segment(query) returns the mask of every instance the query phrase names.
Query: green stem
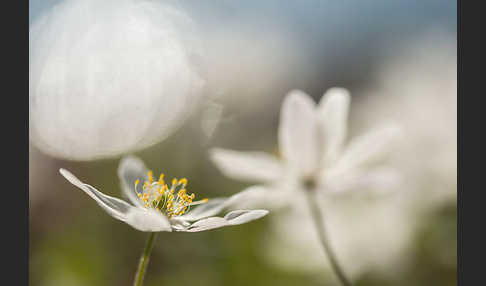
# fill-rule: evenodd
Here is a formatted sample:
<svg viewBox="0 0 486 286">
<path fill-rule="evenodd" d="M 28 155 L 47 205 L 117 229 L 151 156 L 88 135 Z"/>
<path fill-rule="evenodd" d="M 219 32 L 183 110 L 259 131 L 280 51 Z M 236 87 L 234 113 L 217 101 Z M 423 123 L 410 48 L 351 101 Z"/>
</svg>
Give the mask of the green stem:
<svg viewBox="0 0 486 286">
<path fill-rule="evenodd" d="M 150 233 L 150 234 L 146 244 L 145 247 L 144 251 L 140 259 L 140 260 L 137 272 L 135 277 L 134 286 L 139 286 L 143 285 L 143 281 L 148 263 L 149 263 L 150 254 L 152 250 L 153 246 L 153 242 L 155 241 L 156 235 L 157 233 L 154 232 Z"/>
<path fill-rule="evenodd" d="M 351 286 L 351 284 L 343 272 L 342 268 L 339 264 L 327 238 L 323 220 L 322 214 L 316 199 L 314 190 L 308 190 L 304 193 L 306 193 L 307 200 L 310 207 L 311 212 L 314 223 L 319 236 L 320 241 L 330 261 L 332 268 L 336 274 L 342 285 L 347 286 Z"/>
</svg>

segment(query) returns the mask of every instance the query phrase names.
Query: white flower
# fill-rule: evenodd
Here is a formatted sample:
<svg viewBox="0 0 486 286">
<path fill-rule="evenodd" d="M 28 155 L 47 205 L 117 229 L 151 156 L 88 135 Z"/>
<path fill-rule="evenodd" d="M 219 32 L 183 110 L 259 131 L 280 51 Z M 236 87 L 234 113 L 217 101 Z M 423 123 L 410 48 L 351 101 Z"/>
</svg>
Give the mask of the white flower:
<svg viewBox="0 0 486 286">
<path fill-rule="evenodd" d="M 114 156 L 142 149 L 157 143 L 171 134 L 190 116 L 202 97 L 205 83 L 199 66 L 194 59 L 201 53 L 193 22 L 189 15 L 179 8 L 159 1 L 109 0 L 102 1 L 90 0 L 78 0 L 59 3 L 40 16 L 30 25 L 29 90 L 29 127 L 30 137 L 35 146 L 52 156 L 77 160 L 88 160 Z"/>
<path fill-rule="evenodd" d="M 350 100 L 349 92 L 342 88 L 331 88 L 321 99 L 317 106 L 309 96 L 301 91 L 291 91 L 284 100 L 280 115 L 280 124 L 278 138 L 282 159 L 260 152 L 241 152 L 215 148 L 210 151 L 210 157 L 223 173 L 232 178 L 260 182 L 264 185 L 250 187 L 238 195 L 246 198 L 243 202 L 255 202 L 276 207 L 290 203 L 298 190 L 305 188 L 315 189 L 319 193 L 341 193 L 349 190 L 386 188 L 398 181 L 399 175 L 394 169 L 374 164 L 389 151 L 390 142 L 397 134 L 398 128 L 394 126 L 386 126 L 353 139 L 345 147 L 348 111 Z M 273 194 L 278 190 L 278 195 Z"/>
<path fill-rule="evenodd" d="M 269 212 L 266 210 L 239 210 L 231 211 L 223 217 L 211 217 L 224 209 L 236 198 L 232 197 L 228 198 L 205 199 L 193 202 L 194 194 L 188 195 L 186 189 L 187 179 L 183 178 L 179 180 L 173 179 L 170 187 L 165 183 L 163 174 L 155 181 L 150 170 L 149 172 L 143 162 L 134 156 L 129 156 L 122 159 L 118 171 L 121 182 L 122 191 L 131 204 L 120 199 L 103 194 L 91 186 L 82 182 L 66 169 L 60 169 L 60 173 L 71 183 L 85 192 L 92 198 L 111 216 L 128 224 L 139 231 L 153 232 L 166 231 L 197 232 L 227 226 L 242 224 L 265 216 Z M 191 210 L 191 206 L 202 205 Z M 146 181 L 140 187 L 141 180 Z"/>
<path fill-rule="evenodd" d="M 351 198 L 338 196 L 324 196 L 328 194 L 339 194 L 354 190 L 364 191 L 368 190 L 373 191 L 388 190 L 400 181 L 400 174 L 393 168 L 378 163 L 390 149 L 391 143 L 399 131 L 398 127 L 389 125 L 354 138 L 346 145 L 348 111 L 350 102 L 349 92 L 341 88 L 332 88 L 326 92 L 317 106 L 309 96 L 300 91 L 291 91 L 284 100 L 280 115 L 279 140 L 281 159 L 261 152 L 240 152 L 216 148 L 211 151 L 210 157 L 224 174 L 235 179 L 257 181 L 263 184 L 250 187 L 238 194 L 239 200 L 234 202 L 240 207 L 252 207 L 256 205 L 272 209 L 291 206 L 272 218 L 265 246 L 265 258 L 269 262 L 293 271 L 317 271 L 321 274 L 323 269 L 330 270 L 330 264 L 323 254 L 316 230 L 302 190 L 312 187 L 318 194 L 319 203 L 323 209 L 330 240 L 339 259 L 343 264 L 347 274 L 353 277 L 366 267 L 360 267 L 369 262 L 368 255 L 373 256 L 380 254 L 374 247 L 373 241 L 366 239 L 362 240 L 361 236 L 386 235 L 390 232 L 378 232 L 376 227 L 361 223 L 365 213 L 370 213 L 380 219 L 375 222 L 378 226 L 385 225 L 390 211 L 372 210 L 377 204 L 365 196 Z M 367 245 L 368 252 L 355 251 L 364 244 Z M 389 209 L 396 212 L 400 211 L 390 204 Z M 359 203 L 362 198 L 365 202 Z"/>
<path fill-rule="evenodd" d="M 415 212 L 418 206 L 427 211 L 444 203 L 455 201 L 457 196 L 457 53 L 456 34 L 434 29 L 425 33 L 397 50 L 398 55 L 389 60 L 384 61 L 377 74 L 377 80 L 380 88 L 376 89 L 363 91 L 365 98 L 359 104 L 359 108 L 356 113 L 356 118 L 363 128 L 374 124 L 384 117 L 391 118 L 400 125 L 407 135 L 407 140 L 401 141 L 399 147 L 401 152 L 393 153 L 390 159 L 407 179 L 400 187 L 408 192 L 412 208 Z"/>
</svg>

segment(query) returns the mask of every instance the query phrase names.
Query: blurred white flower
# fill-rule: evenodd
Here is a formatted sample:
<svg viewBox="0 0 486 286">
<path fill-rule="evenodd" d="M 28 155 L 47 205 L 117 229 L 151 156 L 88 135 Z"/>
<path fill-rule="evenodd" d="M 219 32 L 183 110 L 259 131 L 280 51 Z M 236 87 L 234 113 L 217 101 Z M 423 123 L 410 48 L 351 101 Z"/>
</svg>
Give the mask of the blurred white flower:
<svg viewBox="0 0 486 286">
<path fill-rule="evenodd" d="M 455 201 L 457 194 L 457 50 L 456 35 L 446 33 L 440 30 L 431 30 L 407 45 L 401 45 L 400 56 L 386 60 L 381 66 L 378 74 L 379 80 L 378 88 L 363 92 L 366 96 L 357 103 L 356 122 L 360 129 L 374 124 L 384 117 L 389 118 L 399 123 L 408 136 L 398 143 L 401 152 L 393 153 L 388 159 L 408 178 L 400 187 L 409 193 L 412 208 L 416 209 L 421 208 L 426 211 L 445 202 Z"/>
<path fill-rule="evenodd" d="M 210 158 L 225 175 L 234 179 L 256 181 L 265 184 L 251 187 L 239 194 L 246 197 L 244 203 L 252 202 L 275 206 L 290 204 L 301 189 L 308 188 L 316 189 L 320 193 L 339 193 L 359 189 L 384 189 L 398 182 L 399 174 L 391 168 L 373 165 L 389 151 L 390 143 L 399 130 L 396 126 L 387 126 L 370 132 L 354 139 L 344 147 L 347 130 L 347 117 L 350 99 L 349 91 L 341 88 L 331 88 L 321 99 L 318 105 L 306 94 L 300 91 L 293 91 L 288 94 L 283 103 L 280 115 L 279 144 L 282 155 L 282 160 L 261 152 L 241 152 L 215 148 L 210 151 Z"/>
<path fill-rule="evenodd" d="M 356 133 L 386 120 L 392 120 L 398 124 L 406 135 L 394 143 L 397 152 L 391 152 L 384 162 L 399 172 L 402 178 L 399 184 L 389 186 L 392 192 L 387 196 L 375 197 L 328 197 L 321 201 L 330 239 L 348 275 L 355 277 L 371 270 L 390 277 L 397 277 L 399 271 L 406 269 L 414 246 L 412 243 L 416 229 L 421 226 L 428 214 L 445 203 L 455 203 L 457 186 L 457 92 L 456 42 L 455 35 L 449 35 L 442 32 L 433 31 L 418 39 L 408 39 L 391 47 L 391 57 L 384 60 L 377 74 L 377 80 L 372 89 L 360 91 L 364 95 L 356 98 L 352 115 L 350 119 Z M 265 244 L 265 257 L 269 262 L 291 271 L 322 273 L 322 268 L 329 268 L 329 263 L 321 254 L 321 248 L 309 212 L 303 199 L 295 195 L 291 210 L 271 216 L 270 233 Z M 454 258 L 443 263 L 455 263 Z M 436 254 L 441 257 L 444 250 Z"/>
<path fill-rule="evenodd" d="M 228 206 L 234 200 L 233 196 L 229 198 L 205 199 L 193 202 L 194 194 L 188 195 L 186 189 L 187 179 L 183 178 L 179 180 L 174 178 L 170 188 L 165 183 L 163 173 L 156 182 L 152 176 L 152 172 L 148 171 L 141 159 L 131 156 L 122 159 L 118 172 L 121 181 L 122 191 L 131 203 L 103 194 L 91 186 L 82 182 L 66 169 L 60 169 L 60 173 L 71 183 L 85 192 L 91 197 L 111 216 L 128 224 L 138 230 L 148 232 L 170 231 L 189 232 L 198 232 L 222 227 L 242 224 L 265 216 L 269 212 L 266 210 L 239 210 L 231 211 L 223 217 L 211 217 Z M 196 205 L 202 205 L 191 211 L 190 207 Z M 146 180 L 143 185 L 139 187 L 140 180 Z"/>
<path fill-rule="evenodd" d="M 30 27 L 29 102 L 30 120 L 30 137 L 33 143 L 43 151 L 57 157 L 80 160 L 86 160 L 119 155 L 155 144 L 169 135 L 186 119 L 200 99 L 204 82 L 193 59 L 198 56 L 200 48 L 195 36 L 191 19 L 185 12 L 168 4 L 153 1 L 115 0 L 102 1 L 86 0 L 68 0 L 57 5 L 34 21 Z"/>
<path fill-rule="evenodd" d="M 377 248 L 373 241 L 361 237 L 389 236 L 390 232 L 377 226 L 387 225 L 389 213 L 399 211 L 392 202 L 387 210 L 373 210 L 374 202 L 365 196 L 334 196 L 329 194 L 343 194 L 353 190 L 358 194 L 367 191 L 388 191 L 401 181 L 401 175 L 393 168 L 379 163 L 390 150 L 401 129 L 391 124 L 374 130 L 353 139 L 346 145 L 348 111 L 350 100 L 349 92 L 342 88 L 332 88 L 324 94 L 317 107 L 309 96 L 299 91 L 293 91 L 285 98 L 280 115 L 279 144 L 283 159 L 281 160 L 261 152 L 241 152 L 219 149 L 211 150 L 210 157 L 224 174 L 234 179 L 258 181 L 264 184 L 250 187 L 236 195 L 239 199 L 232 202 L 239 207 L 263 207 L 273 209 L 288 207 L 277 215 L 271 216 L 270 237 L 265 247 L 265 257 L 269 262 L 294 270 L 315 271 L 330 270 L 331 265 L 323 252 L 303 190 L 307 188 L 315 189 L 320 196 L 315 197 L 323 209 L 331 243 L 347 274 L 353 277 L 362 271 L 361 266 L 375 261 L 375 257 L 380 257 L 381 251 L 390 251 L 390 255 L 396 254 L 392 248 Z M 371 212 L 377 220 L 374 225 L 361 224 L 360 218 L 367 212 Z M 404 237 L 408 236 L 399 225 L 393 233 Z M 352 207 L 343 201 L 357 200 Z M 367 251 L 355 251 L 363 249 L 363 244 L 367 244 Z M 380 196 L 380 199 L 389 199 L 391 196 Z"/>
</svg>

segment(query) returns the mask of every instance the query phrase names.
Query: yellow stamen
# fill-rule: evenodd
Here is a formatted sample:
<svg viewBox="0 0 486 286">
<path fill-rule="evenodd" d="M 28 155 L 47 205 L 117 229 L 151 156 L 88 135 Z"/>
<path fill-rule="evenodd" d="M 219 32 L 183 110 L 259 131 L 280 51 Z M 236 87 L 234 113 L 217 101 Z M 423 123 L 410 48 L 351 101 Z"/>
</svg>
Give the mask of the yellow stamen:
<svg viewBox="0 0 486 286">
<path fill-rule="evenodd" d="M 147 179 L 142 186 L 143 192 L 136 194 L 141 200 L 146 208 L 153 208 L 163 213 L 169 217 L 182 215 L 189 210 L 190 206 L 202 204 L 207 202 L 208 198 L 193 202 L 195 195 L 194 193 L 188 195 L 186 187 L 189 181 L 185 178 L 178 179 L 176 178 L 172 179 L 172 183 L 171 187 L 164 183 L 164 174 L 161 174 L 158 181 L 154 182 L 153 179 L 153 175 L 152 171 L 148 171 L 147 175 Z M 137 179 L 135 182 L 135 189 L 141 181 Z M 174 192 L 178 189 L 177 193 Z"/>
<path fill-rule="evenodd" d="M 192 206 L 206 203 L 208 202 L 208 198 L 204 198 L 204 199 L 198 201 L 192 202 L 189 204 Z"/>
<path fill-rule="evenodd" d="M 179 184 L 181 184 L 185 186 L 185 184 L 186 186 L 188 182 L 186 178 L 182 178 L 179 180 Z"/>
</svg>

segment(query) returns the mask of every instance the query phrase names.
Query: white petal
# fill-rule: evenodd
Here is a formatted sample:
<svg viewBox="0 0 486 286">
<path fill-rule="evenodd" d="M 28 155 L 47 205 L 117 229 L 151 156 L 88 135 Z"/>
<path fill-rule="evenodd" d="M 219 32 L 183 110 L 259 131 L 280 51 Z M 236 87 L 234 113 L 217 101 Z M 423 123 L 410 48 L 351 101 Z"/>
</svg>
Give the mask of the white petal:
<svg viewBox="0 0 486 286">
<path fill-rule="evenodd" d="M 187 229 L 183 231 L 190 232 L 197 232 L 202 231 L 223 227 L 228 225 L 228 223 L 224 218 L 218 217 L 210 217 L 198 221 L 192 224 L 189 229 Z"/>
<path fill-rule="evenodd" d="M 147 179 L 147 174 L 148 170 L 142 160 L 137 157 L 133 156 L 124 156 L 120 162 L 118 170 L 118 174 L 120 181 L 121 188 L 124 195 L 129 199 L 131 203 L 137 206 L 143 206 L 142 202 L 137 196 L 134 186 L 135 181 L 138 179 L 142 182 Z"/>
<path fill-rule="evenodd" d="M 172 229 L 172 230 L 177 231 L 183 231 L 187 229 L 191 224 L 190 222 L 175 217 L 169 219 Z"/>
<path fill-rule="evenodd" d="M 312 98 L 301 91 L 291 91 L 284 100 L 280 114 L 279 139 L 279 146 L 283 157 L 294 171 L 303 176 L 309 175 L 317 169 L 320 155 L 319 148 L 319 141 L 317 122 L 317 116 L 315 110 L 315 104 Z"/>
<path fill-rule="evenodd" d="M 196 232 L 208 230 L 222 227 L 227 226 L 243 224 L 248 222 L 262 217 L 269 213 L 267 210 L 237 210 L 229 213 L 222 218 L 220 217 L 212 217 L 200 220 L 192 224 L 186 231 L 189 232 Z"/>
<path fill-rule="evenodd" d="M 341 157 L 337 163 L 336 168 L 344 172 L 349 169 L 380 159 L 392 149 L 393 145 L 393 140 L 396 139 L 400 132 L 400 129 L 396 126 L 389 126 L 375 130 L 355 138 L 352 140 L 344 151 Z"/>
<path fill-rule="evenodd" d="M 348 191 L 361 191 L 365 190 L 374 192 L 375 193 L 384 193 L 394 191 L 402 179 L 402 175 L 395 169 L 388 167 L 376 167 L 376 168 L 365 170 L 355 170 L 336 176 L 328 176 L 326 179 L 326 183 L 323 190 L 335 193 L 347 192 Z"/>
<path fill-rule="evenodd" d="M 346 138 L 347 130 L 347 123 L 349 106 L 351 97 L 350 96 L 349 91 L 343 88 L 331 88 L 324 94 L 319 103 L 318 107 L 318 111 L 321 134 L 324 145 L 322 154 L 324 162 L 333 162 L 340 152 Z"/>
<path fill-rule="evenodd" d="M 103 208 L 106 212 L 115 218 L 120 220 L 124 220 L 129 210 L 134 207 L 124 201 L 104 194 L 100 192 L 93 187 L 80 181 L 80 180 L 67 170 L 61 168 L 59 171 L 68 181 L 82 190 L 86 193 L 97 202 L 99 206 Z"/>
<path fill-rule="evenodd" d="M 176 218 L 177 220 L 186 221 L 195 221 L 215 215 L 226 209 L 237 208 L 271 208 L 275 209 L 288 204 L 288 195 L 280 189 L 275 189 L 270 187 L 257 185 L 249 187 L 227 198 L 212 198 L 206 203 L 196 207 L 185 214 Z"/>
<path fill-rule="evenodd" d="M 275 157 L 262 152 L 241 152 L 218 148 L 214 148 L 210 150 L 210 158 L 224 175 L 234 179 L 248 181 L 267 182 L 277 180 L 282 174 L 282 168 L 280 162 Z"/>
<path fill-rule="evenodd" d="M 212 216 L 217 214 L 223 210 L 226 206 L 229 198 L 213 198 L 206 203 L 198 206 L 191 210 L 186 214 L 178 217 L 178 219 L 186 221 L 193 221 Z"/>
<path fill-rule="evenodd" d="M 237 225 L 246 223 L 260 218 L 268 214 L 269 211 L 260 209 L 261 210 L 236 210 L 229 213 L 224 216 L 224 219 L 226 219 L 230 225 Z"/>
<path fill-rule="evenodd" d="M 230 197 L 227 203 L 227 208 L 244 208 L 242 209 L 260 208 L 277 209 L 287 205 L 289 201 L 288 191 L 287 193 L 283 188 L 278 188 L 274 186 L 264 186 L 259 185 L 255 186 L 251 186 L 234 195 Z"/>
<path fill-rule="evenodd" d="M 144 209 L 132 206 L 124 201 L 104 194 L 100 192 L 91 186 L 83 183 L 71 173 L 64 169 L 59 169 L 60 173 L 70 182 L 85 192 L 91 197 L 110 215 L 115 218 L 128 224 L 138 230 L 145 231 L 171 231 L 170 223 L 166 217 L 154 211 Z"/>
<path fill-rule="evenodd" d="M 150 209 L 139 208 L 133 207 L 127 214 L 125 222 L 134 228 L 140 231 L 149 232 L 153 232 L 166 231 L 171 232 L 172 230 L 171 225 L 169 221 L 166 216 L 157 211 Z"/>
</svg>

